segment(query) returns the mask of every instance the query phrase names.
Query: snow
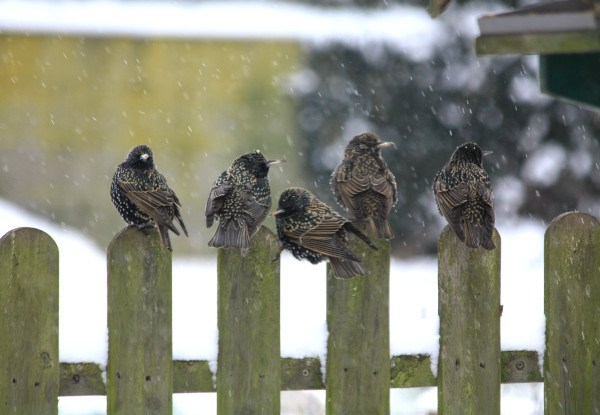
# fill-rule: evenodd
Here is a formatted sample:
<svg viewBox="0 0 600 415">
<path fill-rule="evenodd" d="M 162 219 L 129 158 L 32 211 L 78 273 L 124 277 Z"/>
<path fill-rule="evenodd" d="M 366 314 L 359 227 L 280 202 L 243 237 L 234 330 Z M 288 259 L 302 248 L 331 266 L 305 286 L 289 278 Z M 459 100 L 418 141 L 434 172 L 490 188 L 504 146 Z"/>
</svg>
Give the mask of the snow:
<svg viewBox="0 0 600 415">
<path fill-rule="evenodd" d="M 339 42 L 366 47 L 385 44 L 419 61 L 427 60 L 436 46 L 442 48 L 445 30 L 442 24 L 430 18 L 425 9 L 408 6 L 391 6 L 384 9 L 370 10 L 355 8 L 339 8 L 329 9 L 297 4 L 277 3 L 265 1 L 221 1 L 191 2 L 91 0 L 87 1 L 69 0 L 54 2 L 43 0 L 0 0 L 0 32 L 40 33 L 65 35 L 112 36 L 125 36 L 150 38 L 256 39 L 273 39 L 305 42 L 317 45 L 332 42 Z"/>
<path fill-rule="evenodd" d="M 557 144 L 549 143 L 538 147 L 528 158 L 525 162 L 522 168 L 522 176 L 524 180 L 542 187 L 549 187 L 557 182 L 561 174 L 566 163 L 567 157 L 564 148 Z"/>
<path fill-rule="evenodd" d="M 60 292 L 60 360 L 66 362 L 91 361 L 105 366 L 107 357 L 106 300 L 106 261 L 104 252 L 91 240 L 77 231 L 34 216 L 8 202 L 0 200 L 0 235 L 18 227 L 35 227 L 47 232 L 59 246 Z M 501 346 L 503 350 L 537 350 L 543 357 L 544 343 L 543 287 L 543 235 L 545 226 L 539 222 L 521 220 L 497 225 L 502 238 L 502 289 L 501 300 L 504 307 L 501 323 Z M 392 259 L 390 279 L 390 346 L 392 355 L 424 353 L 431 355 L 434 371 L 438 353 L 437 278 L 437 263 L 435 258 L 424 257 L 407 260 Z M 187 360 L 208 360 L 214 368 L 218 355 L 216 258 L 188 258 L 175 256 L 173 263 L 173 358 Z M 281 352 L 284 357 L 319 357 L 325 364 L 327 336 L 325 264 L 313 265 L 295 260 L 290 254 L 284 252 L 281 257 Z M 176 394 L 174 401 L 175 414 L 215 414 L 216 402 L 213 394 Z M 60 400 L 60 415 L 105 413 L 105 397 L 64 397 Z M 411 402 L 417 414 L 435 409 L 435 388 L 432 390 L 392 390 L 392 402 Z M 530 397 L 539 395 L 541 389 L 533 385 L 527 386 L 529 392 L 517 391 L 508 388 L 506 400 L 515 404 L 505 408 L 515 408 L 512 414 L 532 412 L 516 410 L 536 405 Z M 324 401 L 323 391 L 301 392 L 315 401 Z"/>
</svg>

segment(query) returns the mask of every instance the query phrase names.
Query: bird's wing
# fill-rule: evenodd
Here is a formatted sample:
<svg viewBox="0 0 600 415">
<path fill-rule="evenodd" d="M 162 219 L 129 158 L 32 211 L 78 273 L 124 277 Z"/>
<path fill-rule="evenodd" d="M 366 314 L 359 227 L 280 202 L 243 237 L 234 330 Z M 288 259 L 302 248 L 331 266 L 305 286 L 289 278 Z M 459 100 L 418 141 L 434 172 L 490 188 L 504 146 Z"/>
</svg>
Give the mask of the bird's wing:
<svg viewBox="0 0 600 415">
<path fill-rule="evenodd" d="M 495 220 L 495 214 L 493 200 L 493 194 L 490 187 L 488 183 L 483 182 L 478 185 L 478 193 L 483 201 L 484 203 L 485 214 L 484 219 L 484 225 L 488 233 L 490 234 L 493 232 Z"/>
<path fill-rule="evenodd" d="M 434 188 L 434 192 L 437 205 L 440 212 L 454 230 L 461 241 L 464 241 L 464 234 L 460 222 L 462 210 L 462 205 L 468 201 L 469 190 L 468 186 L 464 183 L 459 184 L 455 186 L 449 186 L 438 180 L 435 181 Z"/>
<path fill-rule="evenodd" d="M 264 195 L 257 197 L 251 189 L 247 193 L 247 199 L 245 203 L 245 212 L 247 216 L 247 223 L 248 223 L 250 238 L 255 233 L 267 217 L 269 209 L 271 206 L 271 199 L 270 195 L 264 197 Z"/>
<path fill-rule="evenodd" d="M 295 223 L 294 227 L 285 230 L 288 237 L 296 241 L 302 246 L 324 255 L 337 258 L 358 261 L 358 260 L 341 239 L 336 234 L 347 221 L 345 218 L 325 205 L 314 208 L 315 214 L 307 221 L 302 221 L 302 224 Z"/>
<path fill-rule="evenodd" d="M 355 196 L 366 191 L 371 190 L 382 195 L 386 202 L 384 212 L 388 212 L 396 202 L 398 196 L 395 178 L 391 172 L 386 169 L 386 174 L 380 174 L 369 177 L 359 177 L 352 175 L 352 169 L 345 163 L 341 163 L 333 173 L 331 182 L 333 191 L 336 197 L 338 202 L 349 210 L 351 214 L 355 215 L 360 208 L 358 199 Z"/>
<path fill-rule="evenodd" d="M 334 195 L 338 203 L 346 208 L 349 207 L 346 187 L 346 183 L 350 180 L 351 176 L 351 167 L 344 161 L 341 162 L 332 173 L 331 180 L 331 188 Z"/>
<path fill-rule="evenodd" d="M 173 191 L 166 186 L 161 186 L 147 190 L 140 190 L 138 185 L 134 182 L 126 181 L 120 181 L 118 184 L 124 195 L 144 213 L 154 219 L 158 225 L 165 226 L 179 236 L 179 232 L 172 223 L 173 220 L 171 207 L 175 204 L 179 204 L 177 197 Z"/>
<path fill-rule="evenodd" d="M 217 179 L 213 184 L 210 191 L 207 202 L 205 212 L 205 216 L 207 216 L 207 225 L 208 223 L 208 217 L 212 218 L 215 214 L 219 212 L 222 206 L 223 202 L 223 197 L 230 193 L 233 188 L 234 184 L 232 180 L 231 180 L 226 170 Z"/>
</svg>

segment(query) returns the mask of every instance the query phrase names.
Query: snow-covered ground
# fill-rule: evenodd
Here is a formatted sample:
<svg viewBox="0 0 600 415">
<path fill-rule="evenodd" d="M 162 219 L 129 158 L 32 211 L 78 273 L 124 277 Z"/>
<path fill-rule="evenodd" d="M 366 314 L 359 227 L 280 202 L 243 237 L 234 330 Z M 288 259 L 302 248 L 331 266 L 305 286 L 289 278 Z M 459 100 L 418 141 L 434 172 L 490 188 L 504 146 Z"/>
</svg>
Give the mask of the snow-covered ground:
<svg viewBox="0 0 600 415">
<path fill-rule="evenodd" d="M 79 232 L 32 215 L 5 201 L 0 201 L 0 235 L 18 227 L 34 227 L 45 231 L 56 241 L 60 252 L 60 318 L 59 336 L 60 360 L 67 362 L 90 361 L 105 365 L 107 357 L 106 300 L 106 256 L 104 250 Z M 502 302 L 504 309 L 501 324 L 502 350 L 525 349 L 543 351 L 544 337 L 543 292 L 543 224 L 531 222 L 518 222 L 498 226 L 502 239 Z M 435 362 L 438 351 L 437 282 L 437 264 L 435 258 L 422 257 L 410 260 L 393 260 L 390 281 L 391 354 L 429 353 Z M 199 359 L 215 361 L 217 354 L 217 309 L 216 258 L 182 258 L 175 255 L 173 270 L 173 351 L 174 359 Z M 314 265 L 297 261 L 284 252 L 281 264 L 281 355 L 292 357 L 325 356 L 327 338 L 326 319 L 325 264 Z M 541 385 L 503 385 L 503 414 L 536 414 L 542 412 Z M 392 390 L 392 414 L 423 414 L 436 409 L 436 388 Z M 177 394 L 174 399 L 175 414 L 216 414 L 216 399 L 214 394 Z M 59 399 L 60 415 L 81 415 L 105 413 L 105 397 L 70 397 Z M 300 405 L 316 405 L 324 414 L 324 392 L 284 392 L 282 396 L 283 413 L 303 413 L 285 409 Z M 86 307 L 77 307 L 78 313 L 72 313 L 73 304 L 79 303 L 81 298 L 86 298 Z"/>
</svg>

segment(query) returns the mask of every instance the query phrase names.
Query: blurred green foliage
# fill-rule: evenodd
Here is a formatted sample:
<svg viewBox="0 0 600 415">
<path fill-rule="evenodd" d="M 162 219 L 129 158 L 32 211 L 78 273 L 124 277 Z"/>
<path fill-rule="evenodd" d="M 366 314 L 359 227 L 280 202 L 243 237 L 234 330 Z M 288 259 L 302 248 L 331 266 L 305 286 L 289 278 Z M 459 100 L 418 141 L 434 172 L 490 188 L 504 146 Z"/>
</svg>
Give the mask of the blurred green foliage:
<svg viewBox="0 0 600 415">
<path fill-rule="evenodd" d="M 287 94 L 289 76 L 296 70 L 302 54 L 299 45 L 282 42 L 235 42 L 15 35 L 0 35 L 0 196 L 61 223 L 76 227 L 94 238 L 101 247 L 106 247 L 113 235 L 123 227 L 124 223 L 110 202 L 109 185 L 115 168 L 134 145 L 146 143 L 153 148 L 157 165 L 181 200 L 184 219 L 190 231 L 190 238 L 173 238 L 175 253 L 209 252 L 206 244 L 214 230 L 205 227 L 204 207 L 211 183 L 240 154 L 259 149 L 269 158 L 287 158 L 288 162 L 271 170 L 273 204 L 286 186 L 303 184 L 292 105 Z M 272 217 L 265 223 L 273 229 Z"/>
</svg>

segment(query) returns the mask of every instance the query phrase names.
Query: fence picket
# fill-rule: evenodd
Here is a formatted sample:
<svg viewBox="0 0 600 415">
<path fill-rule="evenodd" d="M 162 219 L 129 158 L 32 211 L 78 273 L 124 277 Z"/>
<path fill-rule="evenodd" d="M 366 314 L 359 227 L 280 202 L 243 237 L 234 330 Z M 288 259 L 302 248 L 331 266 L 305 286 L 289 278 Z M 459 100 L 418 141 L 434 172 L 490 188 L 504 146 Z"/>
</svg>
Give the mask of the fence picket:
<svg viewBox="0 0 600 415">
<path fill-rule="evenodd" d="M 326 367 L 326 414 L 331 415 L 381 415 L 390 413 L 390 379 L 389 300 L 390 244 L 388 240 L 376 240 L 372 237 L 378 248 L 377 252 L 373 250 L 356 237 L 350 242 L 350 247 L 370 272 L 368 276 L 357 276 L 350 280 L 342 280 L 334 278 L 331 266 L 327 265 L 327 322 L 329 331 Z"/>
<path fill-rule="evenodd" d="M 58 317 L 59 297 L 58 248 L 50 236 L 40 230 L 29 228 L 18 228 L 7 233 L 0 241 L 0 305 L 2 305 L 0 323 L 0 364 L 2 376 L 0 380 L 0 414 L 17 414 L 55 415 L 59 412 L 57 408 L 59 385 Z"/>
<path fill-rule="evenodd" d="M 280 283 L 279 262 L 273 261 L 279 249 L 277 238 L 264 225 L 251 240 L 251 248 L 245 258 L 236 248 L 218 249 L 218 316 L 219 344 L 217 374 L 217 413 L 222 414 L 236 414 L 271 415 L 280 413 L 281 370 L 280 347 Z"/>
<path fill-rule="evenodd" d="M 500 414 L 500 386 L 501 382 L 500 361 L 500 236 L 494 231 L 495 250 L 487 251 L 482 248 L 470 249 L 460 242 L 451 228 L 447 226 L 443 231 L 439 240 L 438 263 L 438 312 L 440 320 L 440 351 L 438 367 L 438 414 L 445 415 L 484 414 L 489 415 Z"/>
<path fill-rule="evenodd" d="M 545 244 L 544 271 L 545 275 L 544 304 L 546 319 L 546 347 L 544 361 L 544 376 L 545 414 L 600 414 L 600 227 L 600 223 L 590 215 L 572 212 L 561 215 L 554 219 L 547 229 L 545 236 Z"/>
<path fill-rule="evenodd" d="M 158 231 L 154 229 L 141 231 L 133 227 L 128 227 L 115 236 L 108 247 L 108 314 L 109 342 L 107 376 L 107 415 L 124 414 L 166 415 L 172 413 L 173 373 L 172 352 L 172 304 L 171 253 L 161 245 Z"/>
</svg>

